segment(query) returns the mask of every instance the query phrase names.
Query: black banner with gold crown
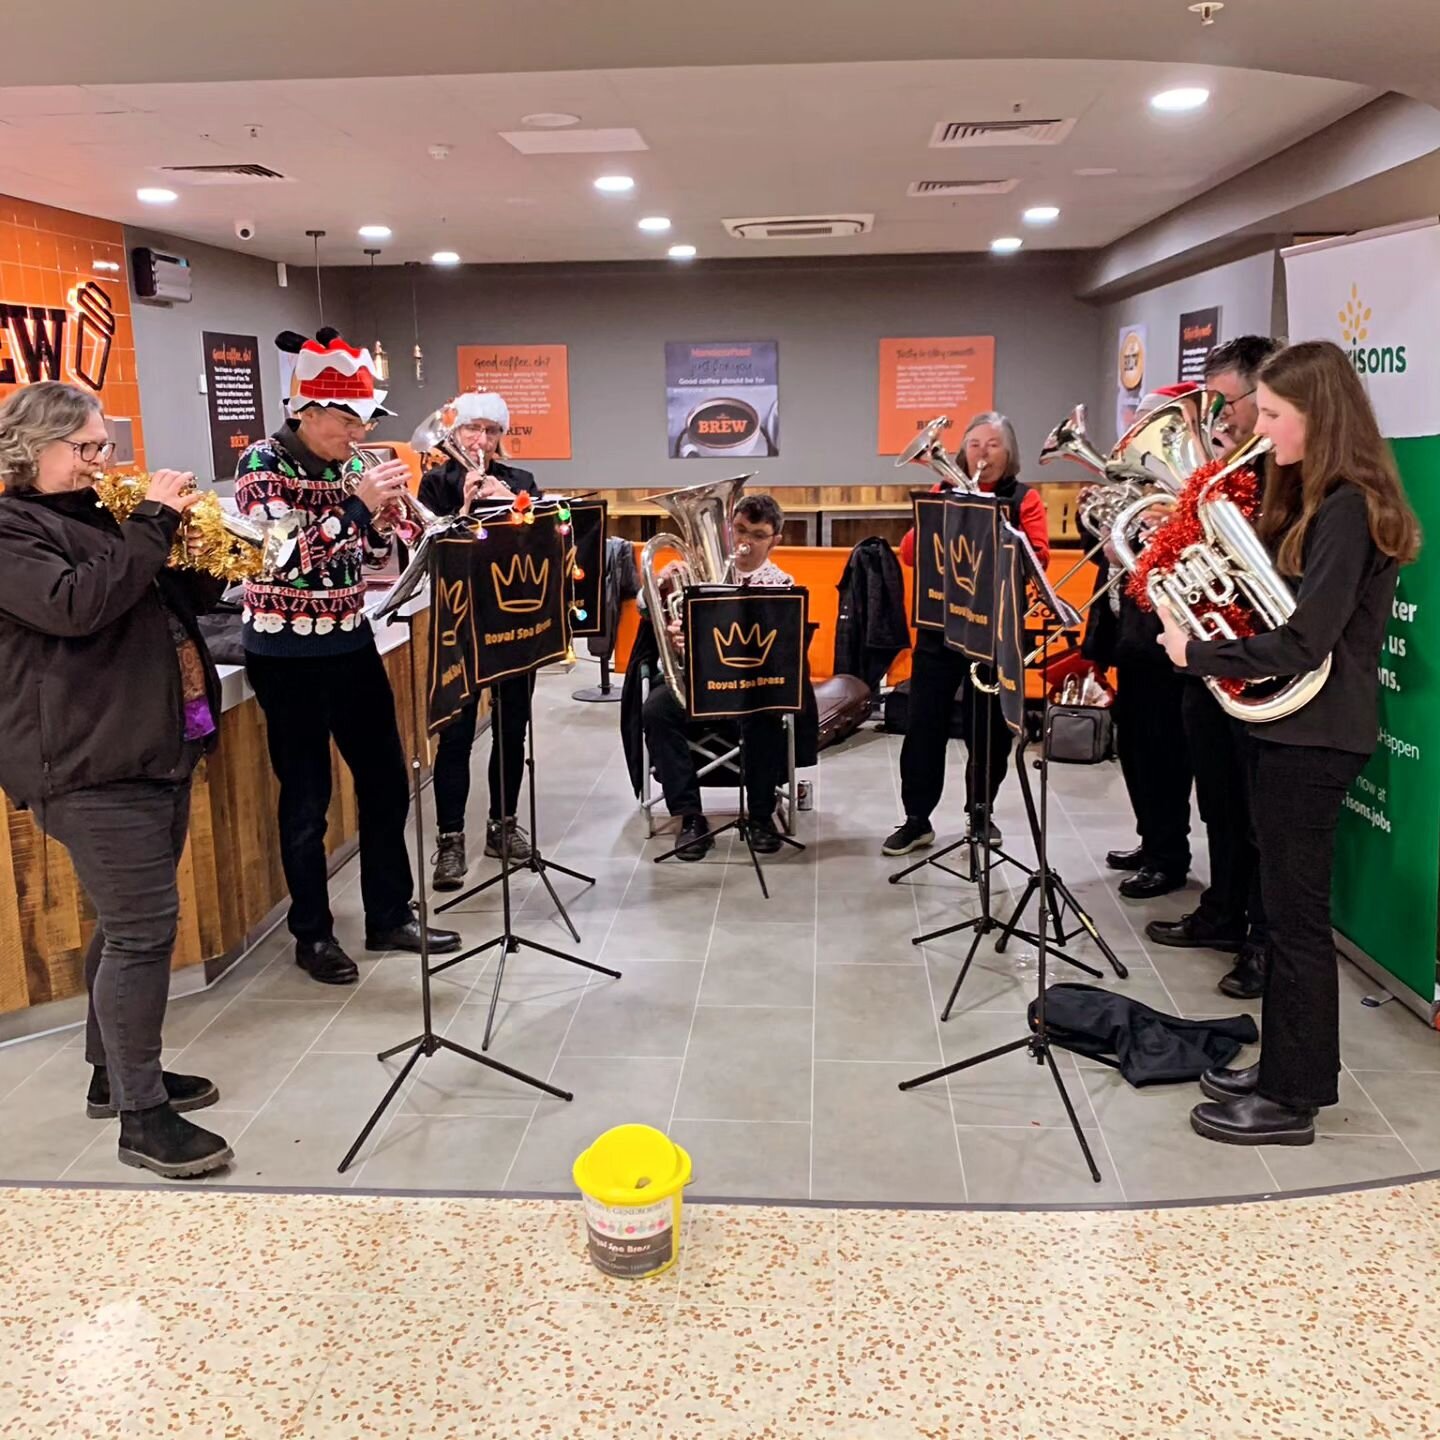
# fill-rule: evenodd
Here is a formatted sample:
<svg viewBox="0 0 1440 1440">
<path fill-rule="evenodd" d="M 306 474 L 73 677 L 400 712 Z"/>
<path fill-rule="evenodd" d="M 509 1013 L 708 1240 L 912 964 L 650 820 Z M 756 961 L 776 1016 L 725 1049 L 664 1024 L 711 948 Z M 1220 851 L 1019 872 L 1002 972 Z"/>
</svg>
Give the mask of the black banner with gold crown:
<svg viewBox="0 0 1440 1440">
<path fill-rule="evenodd" d="M 469 535 L 440 536 L 431 543 L 431 614 L 427 726 L 432 734 L 451 722 L 478 694 L 474 678 L 478 668 L 479 643 L 473 608 L 471 569 L 479 542 Z"/>
<path fill-rule="evenodd" d="M 706 586 L 686 590 L 682 620 L 688 713 L 695 719 L 718 719 L 770 712 L 797 712 L 802 709 L 808 592 L 803 588 L 746 588 Z"/>
<path fill-rule="evenodd" d="M 943 537 L 945 572 L 944 595 L 944 638 L 946 646 L 978 661 L 992 662 L 995 654 L 995 619 L 997 540 L 997 508 L 993 499 L 983 495 L 952 493 L 944 496 Z"/>
<path fill-rule="evenodd" d="M 945 556 L 944 521 L 946 502 L 943 495 L 931 493 L 914 493 L 912 497 L 915 540 L 912 575 L 912 618 L 915 628 L 942 631 L 945 627 Z"/>
<path fill-rule="evenodd" d="M 1024 619 L 1028 596 L 1025 566 L 1020 534 L 1007 524 L 1001 524 L 996 559 L 995 647 L 993 675 L 1000 688 L 1001 709 L 1006 725 L 1017 736 L 1023 732 L 1025 696 L 1024 669 Z"/>
<path fill-rule="evenodd" d="M 570 581 L 570 605 L 569 626 L 572 637 L 604 634 L 603 593 L 608 506 L 604 500 L 578 500 L 569 502 L 571 532 L 566 538 L 571 561 L 568 570 Z"/>
</svg>

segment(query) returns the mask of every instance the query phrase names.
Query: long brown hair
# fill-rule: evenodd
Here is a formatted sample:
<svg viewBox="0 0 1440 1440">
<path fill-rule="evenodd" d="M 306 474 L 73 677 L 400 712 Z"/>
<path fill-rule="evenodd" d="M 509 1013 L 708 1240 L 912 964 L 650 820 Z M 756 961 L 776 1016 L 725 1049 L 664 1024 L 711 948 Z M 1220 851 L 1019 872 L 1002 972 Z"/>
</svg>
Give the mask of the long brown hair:
<svg viewBox="0 0 1440 1440">
<path fill-rule="evenodd" d="M 1341 347 L 1327 340 L 1293 344 L 1267 360 L 1256 380 L 1297 408 L 1307 421 L 1303 460 L 1294 466 L 1269 463 L 1259 527 L 1260 537 L 1275 550 L 1278 569 L 1289 577 L 1302 574 L 1305 539 L 1321 503 L 1338 485 L 1349 482 L 1364 494 L 1371 537 L 1379 551 L 1405 565 L 1415 560 L 1420 544 L 1420 526 L 1403 492 L 1391 452 L 1380 431 L 1364 387 Z"/>
</svg>

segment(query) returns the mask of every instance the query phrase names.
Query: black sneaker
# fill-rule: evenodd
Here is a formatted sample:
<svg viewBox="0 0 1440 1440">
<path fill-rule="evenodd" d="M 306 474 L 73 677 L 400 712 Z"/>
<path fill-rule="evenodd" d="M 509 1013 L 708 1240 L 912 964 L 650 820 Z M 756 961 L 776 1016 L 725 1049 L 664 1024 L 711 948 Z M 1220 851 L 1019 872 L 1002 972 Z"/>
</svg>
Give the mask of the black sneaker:
<svg viewBox="0 0 1440 1440">
<path fill-rule="evenodd" d="M 358 979 L 358 966 L 332 936 L 316 942 L 296 941 L 295 953 L 297 965 L 319 983 L 336 985 L 354 984 Z"/>
<path fill-rule="evenodd" d="M 1176 948 L 1207 948 L 1226 953 L 1236 953 L 1242 948 L 1243 935 L 1221 930 L 1199 910 L 1183 915 L 1178 921 L 1150 921 L 1145 928 L 1145 935 L 1155 943 Z"/>
<path fill-rule="evenodd" d="M 985 845 L 989 848 L 998 848 L 1003 840 L 1003 833 L 991 818 L 985 823 L 980 822 L 974 815 L 969 815 L 967 824 L 970 832 L 978 843 Z"/>
<path fill-rule="evenodd" d="M 467 868 L 466 859 L 465 840 L 463 832 L 439 834 L 431 886 L 437 891 L 454 891 L 462 888 Z"/>
<path fill-rule="evenodd" d="M 147 1169 L 163 1177 L 172 1179 L 197 1177 L 222 1168 L 233 1160 L 233 1150 L 222 1137 L 195 1125 L 176 1114 L 168 1103 L 143 1110 L 121 1113 L 118 1158 L 122 1164 Z"/>
<path fill-rule="evenodd" d="M 209 1078 L 166 1072 L 161 1076 L 171 1109 L 177 1112 L 197 1110 L 217 1103 L 220 1097 L 218 1089 Z M 91 1119 L 112 1119 L 118 1112 L 112 1101 L 107 1068 L 103 1066 L 95 1066 L 87 1095 L 86 1114 Z"/>
<path fill-rule="evenodd" d="M 491 820 L 487 822 L 485 854 L 490 857 L 500 859 L 507 858 L 505 848 L 508 840 L 508 862 L 513 863 L 525 863 L 532 857 L 532 848 L 525 832 L 518 825 L 514 817 L 503 821 Z"/>
<path fill-rule="evenodd" d="M 687 862 L 700 861 L 712 849 L 715 843 L 706 817 L 702 815 L 689 815 L 684 818 L 674 858 Z"/>
<path fill-rule="evenodd" d="M 761 820 L 752 818 L 747 823 L 750 847 L 758 854 L 774 854 L 782 848 L 782 842 L 772 819 Z"/>
<path fill-rule="evenodd" d="M 887 856 L 901 856 L 934 844 L 935 833 L 928 819 L 909 817 L 884 840 L 880 852 Z"/>
</svg>

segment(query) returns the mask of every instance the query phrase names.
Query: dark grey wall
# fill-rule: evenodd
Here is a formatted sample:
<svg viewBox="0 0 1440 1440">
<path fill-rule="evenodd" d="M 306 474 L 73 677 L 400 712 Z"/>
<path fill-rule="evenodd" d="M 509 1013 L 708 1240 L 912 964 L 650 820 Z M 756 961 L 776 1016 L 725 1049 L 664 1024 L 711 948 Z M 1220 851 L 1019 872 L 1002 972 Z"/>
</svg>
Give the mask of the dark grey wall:
<svg viewBox="0 0 1440 1440">
<path fill-rule="evenodd" d="M 284 328 L 312 334 L 319 322 L 313 271 L 289 270 L 289 288 L 279 288 L 275 263 L 153 232 L 126 229 L 127 250 L 142 245 L 187 257 L 192 264 L 193 300 L 165 308 L 135 299 L 132 304 L 147 460 L 152 466 L 187 469 L 208 480 L 212 463 L 206 398 L 199 389 L 204 366 L 201 336 L 204 330 L 254 335 L 259 339 L 267 429 L 273 429 L 282 415 L 278 359 L 272 340 Z"/>
<path fill-rule="evenodd" d="M 396 267 L 381 268 L 374 283 L 363 269 L 326 272 L 326 285 L 343 295 L 348 339 L 373 346 L 377 329 L 393 359 L 391 402 L 401 418 L 383 423 L 377 435 L 405 438 L 423 416 L 451 397 L 457 384 L 456 346 L 466 343 L 562 343 L 568 345 L 573 461 L 534 463 L 540 483 L 558 489 L 629 487 L 670 488 L 755 468 L 765 485 L 874 484 L 897 480 L 889 459 L 876 455 L 877 341 L 884 336 L 996 335 L 996 402 L 1015 422 L 1030 474 L 1043 437 L 1076 402 L 1097 400 L 1098 313 L 1075 299 L 1073 259 L 1036 255 L 1003 262 L 969 257 L 712 265 L 467 267 L 451 273 L 424 267 L 417 279 L 421 339 L 427 362 L 427 385 L 416 391 L 408 358 L 413 339 L 409 276 Z M 673 462 L 666 454 L 664 356 L 666 340 L 776 339 L 779 343 L 781 455 L 774 458 Z"/>
</svg>

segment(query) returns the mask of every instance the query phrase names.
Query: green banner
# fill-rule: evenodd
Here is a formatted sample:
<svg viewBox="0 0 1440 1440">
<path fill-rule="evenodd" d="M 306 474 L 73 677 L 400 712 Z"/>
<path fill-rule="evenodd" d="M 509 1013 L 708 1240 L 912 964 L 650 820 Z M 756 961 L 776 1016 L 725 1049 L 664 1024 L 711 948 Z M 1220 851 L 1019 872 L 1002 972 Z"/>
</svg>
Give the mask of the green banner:
<svg viewBox="0 0 1440 1440">
<path fill-rule="evenodd" d="M 1418 561 L 1402 571 L 1380 662 L 1380 745 L 1348 795 L 1338 831 L 1333 902 L 1333 920 L 1339 932 L 1426 1001 L 1435 998 L 1437 979 L 1437 884 L 1440 867 L 1440 691 L 1432 626 L 1440 619 L 1440 436 L 1391 441 L 1406 490 L 1420 520 L 1426 545 Z"/>
</svg>

